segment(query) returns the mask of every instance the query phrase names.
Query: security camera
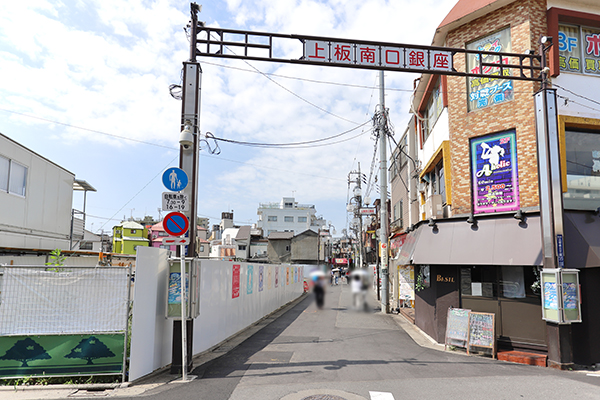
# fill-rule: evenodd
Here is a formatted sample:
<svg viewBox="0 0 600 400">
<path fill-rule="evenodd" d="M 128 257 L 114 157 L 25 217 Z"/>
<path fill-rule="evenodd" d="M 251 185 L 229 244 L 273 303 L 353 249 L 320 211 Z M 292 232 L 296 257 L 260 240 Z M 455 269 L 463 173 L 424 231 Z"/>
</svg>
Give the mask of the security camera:
<svg viewBox="0 0 600 400">
<path fill-rule="evenodd" d="M 184 127 L 184 128 L 181 133 L 179 139 L 179 144 L 184 148 L 182 149 L 186 150 L 190 149 L 193 145 L 193 135 L 191 131 L 191 125 L 190 121 L 186 121 Z"/>
</svg>

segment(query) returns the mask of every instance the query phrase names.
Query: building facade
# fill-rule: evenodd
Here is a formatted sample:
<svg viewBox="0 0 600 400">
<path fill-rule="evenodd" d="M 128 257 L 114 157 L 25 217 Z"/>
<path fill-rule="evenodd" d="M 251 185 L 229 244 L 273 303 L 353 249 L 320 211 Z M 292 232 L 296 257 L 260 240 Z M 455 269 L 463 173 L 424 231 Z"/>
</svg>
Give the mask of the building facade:
<svg viewBox="0 0 600 400">
<path fill-rule="evenodd" d="M 77 181 L 74 174 L 0 133 L 0 246 L 5 247 L 27 249 L 51 249 L 71 250 L 76 235 L 76 241 L 83 239 L 84 225 L 84 214 L 80 212 L 75 213 L 72 209 L 73 191 L 79 188 L 78 182 L 85 183 L 85 181 Z"/>
<path fill-rule="evenodd" d="M 274 232 L 285 232 L 300 233 L 309 229 L 317 232 L 322 227 L 326 225 L 326 221 L 322 218 L 316 216 L 316 210 L 314 205 L 308 205 L 298 204 L 293 197 L 285 197 L 278 203 L 261 203 L 257 211 L 258 217 L 257 227 L 263 231 L 263 235 L 267 237 Z"/>
<path fill-rule="evenodd" d="M 113 253 L 124 254 L 135 254 L 138 246 L 147 247 L 151 244 L 148 238 L 148 230 L 142 225 L 133 221 L 127 221 L 113 227 Z"/>
<path fill-rule="evenodd" d="M 416 113 L 407 130 L 408 153 L 414 150 L 419 161 L 413 172 L 409 162 L 407 198 L 417 200 L 418 208 L 411 207 L 404 233 L 408 233 L 396 262 L 398 266 L 413 268 L 416 324 L 439 342 L 444 342 L 448 307 L 458 307 L 495 314 L 496 339 L 500 349 L 523 349 L 548 355 L 548 365 L 564 368 L 575 363 L 589 365 L 600 362 L 600 346 L 592 339 L 600 325 L 600 303 L 593 298 L 594 289 L 600 282 L 600 219 L 597 211 L 600 206 L 600 107 L 592 99 L 597 97 L 593 88 L 600 82 L 600 4 L 591 1 L 499 0 L 460 0 L 436 30 L 433 41 L 434 46 L 524 54 L 532 50 L 539 54 L 541 36 L 552 36 L 553 44 L 548 54 L 549 84 L 557 90 L 559 151 L 561 160 L 564 215 L 564 267 L 580 271 L 582 323 L 563 325 L 543 320 L 540 281 L 543 259 L 538 176 L 536 113 L 533 97 L 541 88 L 539 83 L 507 79 L 498 69 L 496 78 L 469 78 L 449 76 L 423 75 L 418 83 L 412 108 Z M 478 72 L 478 61 L 458 55 L 454 57 L 455 68 Z M 498 57 L 489 54 L 487 62 L 499 62 Z"/>
</svg>

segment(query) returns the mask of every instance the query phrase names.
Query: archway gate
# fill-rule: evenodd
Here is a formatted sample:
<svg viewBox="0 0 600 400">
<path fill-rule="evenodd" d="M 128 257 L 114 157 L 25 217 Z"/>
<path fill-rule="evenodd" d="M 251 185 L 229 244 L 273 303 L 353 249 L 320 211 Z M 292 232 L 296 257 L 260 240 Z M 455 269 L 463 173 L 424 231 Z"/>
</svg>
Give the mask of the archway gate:
<svg viewBox="0 0 600 400">
<path fill-rule="evenodd" d="M 197 56 L 351 68 L 481 78 L 540 82 L 542 88 L 534 96 L 538 158 L 539 193 L 541 218 L 543 261 L 544 268 L 564 268 L 563 237 L 563 212 L 557 112 L 556 91 L 547 87 L 546 51 L 552 46 L 552 37 L 541 37 L 538 55 L 531 50 L 524 54 L 382 42 L 302 35 L 294 35 L 208 27 L 198 21 L 197 15 L 201 7 L 195 3 L 191 3 L 190 44 L 190 60 L 184 63 L 181 127 L 187 123 L 193 126 L 194 152 L 180 150 L 180 167 L 190 175 L 192 183 L 189 187 L 191 201 L 190 214 L 190 237 L 189 256 L 194 254 L 197 203 L 196 194 L 199 114 L 200 106 L 201 70 Z M 281 47 L 275 46 L 280 41 L 301 43 L 301 54 L 296 58 L 287 58 L 276 53 Z M 571 336 L 560 327 L 553 334 L 549 334 L 559 353 L 569 352 L 561 343 L 560 336 Z M 381 265 L 383 277 L 387 277 L 387 251 Z M 387 233 L 382 228 L 381 243 L 387 243 Z M 467 57 L 475 61 L 475 66 L 468 70 Z M 387 189 L 382 191 L 382 204 L 386 203 Z M 387 302 L 387 296 L 382 301 L 382 309 Z M 563 354 L 554 356 L 563 360 Z"/>
</svg>

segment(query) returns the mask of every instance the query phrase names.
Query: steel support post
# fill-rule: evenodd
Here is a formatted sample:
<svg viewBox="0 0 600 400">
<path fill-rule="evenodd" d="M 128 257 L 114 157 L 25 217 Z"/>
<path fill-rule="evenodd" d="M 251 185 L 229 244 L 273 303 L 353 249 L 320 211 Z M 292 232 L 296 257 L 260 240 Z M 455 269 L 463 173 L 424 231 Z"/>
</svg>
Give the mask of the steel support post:
<svg viewBox="0 0 600 400">
<path fill-rule="evenodd" d="M 548 89 L 545 84 L 542 90 L 535 94 L 536 127 L 537 141 L 538 170 L 542 241 L 543 263 L 543 268 L 564 268 L 563 217 L 563 197 L 558 128 L 556 89 Z M 572 337 L 570 325 L 551 322 L 546 322 L 549 366 L 564 369 L 573 365 Z"/>
</svg>

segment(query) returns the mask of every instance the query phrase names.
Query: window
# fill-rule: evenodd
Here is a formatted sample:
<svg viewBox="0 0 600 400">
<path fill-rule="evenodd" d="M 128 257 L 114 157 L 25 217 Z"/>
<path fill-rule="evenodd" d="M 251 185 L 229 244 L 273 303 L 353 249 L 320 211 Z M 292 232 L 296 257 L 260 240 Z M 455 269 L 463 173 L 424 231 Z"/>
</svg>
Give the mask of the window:
<svg viewBox="0 0 600 400">
<path fill-rule="evenodd" d="M 0 156 L 0 190 L 22 196 L 25 196 L 26 192 L 26 185 L 28 168 L 10 159 Z"/>
<path fill-rule="evenodd" d="M 284 207 L 287 208 L 293 208 L 293 203 L 289 202 L 285 202 L 287 203 L 284 203 Z"/>
<path fill-rule="evenodd" d="M 442 112 L 443 108 L 443 103 L 441 94 L 440 89 L 439 78 L 431 78 L 434 79 L 438 79 L 437 83 L 435 84 L 430 97 L 427 104 L 427 107 L 424 113 L 424 119 L 422 122 L 423 138 L 423 142 L 425 142 L 430 134 L 438 119 Z"/>
<path fill-rule="evenodd" d="M 136 234 L 137 230 L 136 232 L 136 229 L 131 229 L 131 234 Z"/>
<path fill-rule="evenodd" d="M 247 247 L 246 245 L 238 245 L 238 250 L 245 251 Z"/>
<path fill-rule="evenodd" d="M 567 164 L 567 193 L 564 194 L 564 207 L 569 209 L 588 210 L 596 210 L 600 205 L 600 132 L 591 132 L 568 130 L 565 133 L 566 158 Z"/>
<path fill-rule="evenodd" d="M 397 228 L 402 228 L 403 226 L 403 200 L 400 200 L 394 205 L 393 210 L 393 220 L 392 224 Z"/>
<path fill-rule="evenodd" d="M 446 202 L 446 195 L 445 180 L 443 164 L 443 159 L 438 162 L 433 170 L 424 176 L 424 180 L 429 183 L 431 190 L 431 195 L 441 195 L 443 204 L 447 203 Z"/>
<path fill-rule="evenodd" d="M 284 222 L 293 223 L 294 221 L 294 217 L 292 216 L 284 216 Z"/>
<path fill-rule="evenodd" d="M 277 222 L 277 216 L 268 216 L 267 219 L 268 222 Z"/>
<path fill-rule="evenodd" d="M 92 250 L 93 248 L 93 243 L 91 242 L 81 242 L 80 247 L 79 245 L 80 250 Z"/>
<path fill-rule="evenodd" d="M 538 304 L 540 295 L 540 285 L 539 274 L 537 267 L 525 266 L 476 266 L 461 268 L 461 295 L 494 299 L 523 299 L 528 298 L 534 301 Z"/>
<path fill-rule="evenodd" d="M 290 246 L 288 245 L 286 245 L 285 251 L 289 251 L 288 252 L 290 251 Z"/>
<path fill-rule="evenodd" d="M 496 267 L 490 266 L 475 266 L 473 267 L 461 268 L 461 291 L 462 295 L 490 298 L 497 298 L 497 288 Z"/>
<path fill-rule="evenodd" d="M 390 169 L 390 180 L 392 180 L 396 177 L 399 176 L 400 172 L 405 165 L 407 161 L 407 153 L 408 149 L 407 142 L 407 135 L 404 135 L 400 140 L 396 149 L 393 154 Z"/>
<path fill-rule="evenodd" d="M 199 252 L 203 253 L 205 248 L 204 245 L 200 245 L 199 248 Z"/>
<path fill-rule="evenodd" d="M 306 223 L 307 221 L 307 217 L 303 216 L 299 216 L 298 218 L 298 222 L 301 223 Z"/>
<path fill-rule="evenodd" d="M 600 75 L 600 29 L 589 28 L 575 25 L 561 25 L 559 27 L 558 37 L 559 55 L 559 67 L 561 71 Z"/>
</svg>

